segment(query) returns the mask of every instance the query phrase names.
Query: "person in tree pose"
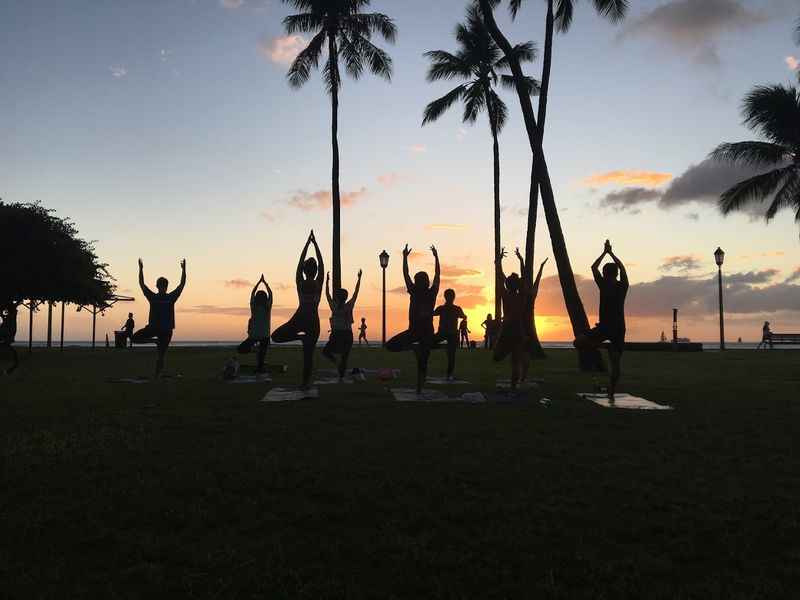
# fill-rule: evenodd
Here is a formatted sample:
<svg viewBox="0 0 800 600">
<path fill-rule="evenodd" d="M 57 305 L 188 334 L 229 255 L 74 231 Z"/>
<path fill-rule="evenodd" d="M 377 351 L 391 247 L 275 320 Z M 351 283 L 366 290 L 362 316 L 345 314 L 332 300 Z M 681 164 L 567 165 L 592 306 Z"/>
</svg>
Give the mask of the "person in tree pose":
<svg viewBox="0 0 800 600">
<path fill-rule="evenodd" d="M 324 264 L 322 255 L 312 230 L 300 256 L 296 272 L 296 285 L 299 301 L 299 305 L 296 311 L 289 321 L 275 330 L 272 335 L 272 341 L 276 343 L 284 343 L 292 341 L 301 341 L 303 349 L 303 363 L 302 388 L 307 389 L 310 383 L 313 367 L 313 355 L 320 333 L 320 323 L 318 311 L 324 280 Z M 310 245 L 314 246 L 316 259 L 312 257 L 306 258 Z"/>
<path fill-rule="evenodd" d="M 160 376 L 163 369 L 165 355 L 170 343 L 175 325 L 175 304 L 184 289 L 186 282 L 186 260 L 181 260 L 181 279 L 179 285 L 171 292 L 167 292 L 169 281 L 164 277 L 159 277 L 156 282 L 157 294 L 147 287 L 144 281 L 143 262 L 140 257 L 139 262 L 139 285 L 150 306 L 147 326 L 134 333 L 130 342 L 138 344 L 155 343 L 157 347 L 157 357 L 155 373 L 156 378 Z"/>
<path fill-rule="evenodd" d="M 394 352 L 414 350 L 417 361 L 417 393 L 421 394 L 427 374 L 427 368 L 430 352 L 435 343 L 435 337 L 433 323 L 433 314 L 440 283 L 440 266 L 438 253 L 435 247 L 431 245 L 431 250 L 435 260 L 435 273 L 432 285 L 428 273 L 422 272 L 415 273 L 413 282 L 409 274 L 408 257 L 411 251 L 406 243 L 403 253 L 403 274 L 407 290 L 410 297 L 409 312 L 409 329 L 388 340 L 386 345 L 387 351 Z"/>
<path fill-rule="evenodd" d="M 468 320 L 466 314 L 462 320 L 459 327 L 460 338 L 459 341 L 459 347 L 463 347 L 469 350 L 470 346 L 469 334 L 471 333 L 468 327 Z"/>
<path fill-rule="evenodd" d="M 10 301 L 0 306 L 0 318 L 2 318 L 2 324 L 0 324 L 0 348 L 4 348 L 8 350 L 12 358 L 12 366 L 3 371 L 4 374 L 8 375 L 18 368 L 19 362 L 18 355 L 13 345 L 16 336 L 17 328 L 18 302 Z"/>
<path fill-rule="evenodd" d="M 325 285 L 326 296 L 331 312 L 330 322 L 331 326 L 331 334 L 328 342 L 322 352 L 325 357 L 336 364 L 336 355 L 340 356 L 338 367 L 339 381 L 343 380 L 347 367 L 347 361 L 353 345 L 353 335 L 352 326 L 354 321 L 353 312 L 360 290 L 362 271 L 359 270 L 356 284 L 352 298 L 348 301 L 348 291 L 344 289 L 334 290 L 334 296 L 330 292 L 330 273 L 327 277 Z"/>
<path fill-rule="evenodd" d="M 126 340 L 130 341 L 130 347 L 132 347 L 132 339 L 135 328 L 135 324 L 134 317 L 133 313 L 128 313 L 128 317 L 123 326 L 122 327 L 122 331 L 124 331 L 126 336 Z"/>
<path fill-rule="evenodd" d="M 367 327 L 365 317 L 361 317 L 361 322 L 359 328 L 359 332 L 358 343 L 360 347 L 363 340 L 366 345 L 369 346 L 369 343 L 366 335 Z"/>
<path fill-rule="evenodd" d="M 533 285 L 524 278 L 525 268 L 524 259 L 517 248 L 516 255 L 519 260 L 521 276 L 513 273 L 506 278 L 501 263 L 506 254 L 503 248 L 497 258 L 498 285 L 502 291 L 503 312 L 504 316 L 497 341 L 494 347 L 494 360 L 500 362 L 511 354 L 511 387 L 512 393 L 516 391 L 519 382 L 526 379 L 530 361 L 530 340 L 526 323 L 525 307 L 535 301 L 546 260 L 541 265 L 535 281 Z"/>
<path fill-rule="evenodd" d="M 258 344 L 256 372 L 260 374 L 265 372 L 265 361 L 270 339 L 270 330 L 271 312 L 273 304 L 273 293 L 263 274 L 251 291 L 250 300 L 250 306 L 251 316 L 248 322 L 248 337 L 239 346 L 237 351 L 241 354 L 247 354 L 251 352 L 254 346 Z M 267 291 L 257 289 L 263 283 Z"/>
<path fill-rule="evenodd" d="M 626 328 L 624 313 L 624 305 L 629 286 L 628 276 L 623 264 L 612 251 L 611 243 L 606 240 L 603 252 L 591 266 L 593 275 L 600 292 L 599 323 L 583 335 L 577 337 L 573 345 L 579 349 L 599 347 L 605 340 L 610 342 L 608 351 L 611 364 L 610 382 L 608 389 L 608 399 L 614 403 L 614 396 L 621 373 L 620 369 L 621 357 L 624 350 Z M 614 261 L 604 265 L 601 274 L 599 266 L 607 254 Z"/>
<path fill-rule="evenodd" d="M 442 342 L 446 342 L 447 359 L 448 363 L 447 370 L 447 379 L 452 382 L 455 365 L 456 350 L 459 345 L 459 319 L 467 319 L 461 307 L 454 304 L 456 295 L 454 290 L 448 289 L 444 291 L 445 304 L 438 306 L 435 310 L 433 314 L 439 317 L 439 326 L 436 338 L 436 345 Z"/>
</svg>

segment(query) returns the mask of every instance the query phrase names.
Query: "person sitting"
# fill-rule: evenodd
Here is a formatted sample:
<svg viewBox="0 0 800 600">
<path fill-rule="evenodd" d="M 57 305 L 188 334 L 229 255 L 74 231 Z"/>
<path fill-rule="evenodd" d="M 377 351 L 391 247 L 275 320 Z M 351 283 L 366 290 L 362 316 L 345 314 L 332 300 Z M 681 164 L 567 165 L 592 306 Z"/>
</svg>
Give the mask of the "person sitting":
<svg viewBox="0 0 800 600">
<path fill-rule="evenodd" d="M 239 346 L 237 351 L 241 354 L 250 353 L 255 345 L 258 344 L 256 373 L 261 374 L 266 371 L 265 360 L 270 341 L 270 330 L 271 312 L 273 304 L 273 292 L 262 274 L 259 280 L 251 291 L 250 300 L 250 308 L 251 316 L 248 322 L 247 338 Z M 263 283 L 267 291 L 257 289 Z"/>
<path fill-rule="evenodd" d="M 321 353 L 332 362 L 336 363 L 336 355 L 340 356 L 338 367 L 339 380 L 342 381 L 346 372 L 348 359 L 353 345 L 353 335 L 352 326 L 354 321 L 353 316 L 354 307 L 357 301 L 361 285 L 362 271 L 359 270 L 356 284 L 352 298 L 348 301 L 348 291 L 344 289 L 335 290 L 333 297 L 330 292 L 330 274 L 326 279 L 326 297 L 332 314 L 330 318 L 331 334 L 328 342 Z"/>
<path fill-rule="evenodd" d="M 455 365 L 456 350 L 459 344 L 459 319 L 467 319 L 461 307 L 454 304 L 456 295 L 454 290 L 448 289 L 444 291 L 445 304 L 440 306 L 435 309 L 433 315 L 439 317 L 439 326 L 436 338 L 436 343 L 446 342 L 447 356 L 447 380 L 452 382 Z"/>
<path fill-rule="evenodd" d="M 130 342 L 139 344 L 148 343 L 155 343 L 157 347 L 157 357 L 155 373 L 156 379 L 160 376 L 163 370 L 165 355 L 171 341 L 175 324 L 175 304 L 181 295 L 186 283 L 186 260 L 181 260 L 181 279 L 179 285 L 171 292 L 167 292 L 169 281 L 164 277 L 159 277 L 156 282 L 157 293 L 155 293 L 144 284 L 143 263 L 140 257 L 139 263 L 139 285 L 150 306 L 147 326 L 133 334 Z"/>
</svg>

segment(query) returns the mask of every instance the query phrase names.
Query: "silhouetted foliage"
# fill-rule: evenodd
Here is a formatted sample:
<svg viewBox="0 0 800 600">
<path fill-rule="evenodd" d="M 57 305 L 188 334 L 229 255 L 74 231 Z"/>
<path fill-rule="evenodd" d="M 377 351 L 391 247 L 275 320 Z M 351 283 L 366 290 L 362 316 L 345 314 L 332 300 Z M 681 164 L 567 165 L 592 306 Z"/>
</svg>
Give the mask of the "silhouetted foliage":
<svg viewBox="0 0 800 600">
<path fill-rule="evenodd" d="M 430 82 L 455 79 L 465 81 L 440 98 L 428 104 L 424 112 L 423 125 L 436 120 L 457 102 L 461 101 L 464 105 L 463 122 L 473 124 L 484 110 L 487 114 L 493 141 L 494 181 L 494 253 L 498 253 L 501 247 L 500 198 L 500 164 L 498 136 L 506 122 L 508 111 L 507 106 L 494 89 L 499 84 L 514 90 L 514 78 L 507 73 L 509 63 L 486 29 L 477 8 L 473 6 L 468 9 L 465 23 L 457 25 L 454 33 L 459 46 L 455 54 L 441 50 L 430 51 L 424 54 L 432 62 L 427 78 Z M 535 60 L 535 49 L 533 41 L 515 46 L 514 51 L 521 62 Z M 501 312 L 499 287 L 495 286 L 495 313 L 498 319 Z M 538 93 L 538 82 L 529 77 L 526 81 L 531 93 Z"/>
<path fill-rule="evenodd" d="M 41 302 L 52 301 L 61 301 L 84 305 L 105 306 L 114 293 L 115 286 L 105 263 L 101 263 L 96 255 L 93 244 L 78 237 L 78 231 L 70 219 L 60 218 L 39 204 L 6 203 L 0 202 L 0 304 L 30 299 Z"/>
<path fill-rule="evenodd" d="M 394 42 L 397 32 L 394 22 L 386 15 L 379 13 L 365 13 L 361 11 L 370 5 L 370 0 L 283 0 L 301 13 L 285 17 L 283 22 L 287 35 L 300 32 L 314 34 L 308 46 L 299 53 L 290 68 L 287 77 L 291 87 L 298 88 L 308 81 L 312 69 L 318 68 L 323 55 L 327 49 L 327 57 L 322 68 L 323 78 L 331 98 L 332 110 L 332 134 L 333 166 L 332 171 L 333 247 L 332 268 L 334 289 L 341 289 L 339 154 L 338 143 L 338 93 L 341 86 L 339 59 L 343 59 L 345 71 L 354 79 L 359 79 L 366 68 L 374 74 L 389 80 L 392 72 L 392 60 L 386 52 L 372 43 L 372 37 L 377 34 L 389 42 Z"/>
<path fill-rule="evenodd" d="M 742 181 L 722 194 L 720 200 L 721 211 L 725 214 L 740 210 L 752 203 L 770 201 L 764 215 L 767 221 L 771 220 L 780 209 L 789 208 L 795 211 L 795 220 L 800 223 L 800 113 L 800 89 L 781 85 L 757 86 L 745 97 L 742 110 L 745 125 L 762 136 L 765 140 L 721 144 L 711 153 L 711 157 L 717 160 L 759 167 L 775 166 L 773 170 Z"/>
</svg>

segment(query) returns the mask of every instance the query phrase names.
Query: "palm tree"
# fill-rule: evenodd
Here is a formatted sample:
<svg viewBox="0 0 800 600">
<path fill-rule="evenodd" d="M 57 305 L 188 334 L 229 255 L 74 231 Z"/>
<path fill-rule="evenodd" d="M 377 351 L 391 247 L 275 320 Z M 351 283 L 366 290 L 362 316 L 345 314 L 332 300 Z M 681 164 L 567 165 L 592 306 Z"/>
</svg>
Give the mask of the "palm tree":
<svg viewBox="0 0 800 600">
<path fill-rule="evenodd" d="M 740 210 L 751 203 L 770 201 L 765 213 L 766 221 L 771 220 L 780 209 L 789 208 L 795 211 L 795 219 L 800 224 L 800 128 L 800 89 L 781 85 L 755 87 L 744 99 L 742 111 L 745 125 L 759 134 L 764 140 L 721 144 L 710 155 L 716 160 L 758 167 L 774 166 L 773 170 L 744 180 L 723 193 L 720 199 L 720 209 L 724 215 Z"/>
<path fill-rule="evenodd" d="M 484 26 L 478 10 L 471 6 L 467 12 L 466 23 L 457 25 L 455 35 L 459 47 L 455 54 L 441 50 L 430 51 L 424 54 L 432 62 L 427 78 L 430 82 L 457 79 L 465 81 L 440 98 L 428 104 L 424 112 L 423 126 L 436 120 L 457 102 L 462 101 L 464 105 L 463 122 L 473 124 L 484 110 L 487 114 L 493 141 L 494 191 L 494 256 L 499 255 L 501 249 L 500 196 L 500 158 L 498 137 L 507 119 L 507 106 L 497 94 L 494 88 L 498 83 L 506 87 L 514 88 L 514 78 L 501 72 L 507 69 L 508 63 Z M 532 61 L 535 57 L 535 50 L 532 42 L 515 46 L 514 50 L 520 61 Z M 501 296 L 499 287 L 495 284 L 495 318 L 499 319 L 501 314 Z M 538 89 L 538 83 L 528 78 L 527 83 L 532 94 Z M 495 282 L 498 282 L 497 263 L 495 259 Z"/>
<path fill-rule="evenodd" d="M 496 43 L 504 52 L 513 75 L 533 158 L 532 189 L 537 186 L 541 191 L 542 202 L 549 231 L 555 260 L 568 314 L 576 337 L 586 332 L 589 328 L 589 322 L 576 285 L 557 211 L 552 186 L 546 161 L 542 147 L 542 132 L 538 125 L 531 100 L 524 83 L 526 79 L 519 61 L 514 54 L 513 47 L 498 26 L 494 18 L 493 7 L 500 0 L 477 0 L 486 26 Z M 600 370 L 604 368 L 599 351 L 595 350 L 579 351 L 579 367 L 584 370 Z M 535 202 L 529 211 L 529 232 L 535 231 L 536 207 Z M 532 254 L 532 249 L 526 248 L 526 254 Z"/>
<path fill-rule="evenodd" d="M 370 5 L 370 0 L 283 0 L 301 13 L 288 16 L 282 21 L 287 34 L 304 33 L 314 34 L 308 46 L 299 53 L 290 68 L 287 76 L 290 86 L 298 88 L 308 81 L 312 69 L 317 68 L 326 49 L 327 53 L 322 70 L 327 90 L 331 98 L 332 116 L 331 132 L 332 142 L 332 181 L 333 239 L 332 243 L 333 283 L 334 289 L 341 289 L 340 212 L 338 126 L 339 93 L 341 82 L 339 59 L 343 59 L 345 71 L 354 79 L 359 79 L 366 68 L 375 75 L 391 80 L 392 62 L 387 53 L 372 43 L 372 38 L 376 33 L 392 44 L 396 38 L 397 30 L 393 20 L 381 13 L 365 13 L 361 11 Z"/>
</svg>

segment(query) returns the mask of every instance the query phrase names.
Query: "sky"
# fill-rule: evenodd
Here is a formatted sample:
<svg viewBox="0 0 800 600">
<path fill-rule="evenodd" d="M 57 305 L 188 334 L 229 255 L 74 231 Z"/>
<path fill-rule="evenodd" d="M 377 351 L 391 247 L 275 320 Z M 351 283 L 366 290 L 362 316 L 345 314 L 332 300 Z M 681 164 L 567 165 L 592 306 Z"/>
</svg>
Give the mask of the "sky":
<svg viewBox="0 0 800 600">
<path fill-rule="evenodd" d="M 140 2 L 5 0 L 0 5 L 0 193 L 5 202 L 39 202 L 74 221 L 82 237 L 90 239 L 118 282 L 118 292 L 136 300 L 110 309 L 98 322 L 99 338 L 119 327 L 130 309 L 143 326 L 148 308 L 137 285 L 137 258 L 142 257 L 150 287 L 160 274 L 177 284 L 180 258 L 188 259 L 188 284 L 177 308 L 176 340 L 235 340 L 245 337 L 250 289 L 263 271 L 276 293 L 273 325 L 281 324 L 297 307 L 292 275 L 309 230 L 314 228 L 330 267 L 330 102 L 317 72 L 299 91 L 286 84 L 287 65 L 308 38 L 285 35 L 281 21 L 292 10 L 276 0 L 144 0 Z M 616 26 L 598 17 L 587 0 L 577 5 L 573 29 L 556 37 L 545 149 L 570 257 L 590 320 L 596 319 L 597 299 L 589 268 L 608 238 L 628 269 L 632 286 L 627 305 L 629 339 L 649 341 L 671 330 L 672 307 L 680 308 L 682 336 L 711 341 L 718 337 L 715 248 L 725 249 L 727 339 L 758 340 L 764 319 L 777 331 L 800 330 L 800 233 L 791 213 L 781 213 L 768 225 L 753 212 L 723 218 L 714 204 L 721 191 L 749 174 L 705 161 L 718 143 L 756 138 L 741 123 L 740 100 L 755 84 L 796 83 L 799 51 L 790 34 L 798 12 L 795 0 L 632 0 L 628 19 Z M 476 335 L 492 303 L 492 144 L 487 120 L 465 126 L 458 109 L 422 128 L 423 107 L 455 85 L 426 82 L 427 50 L 454 50 L 453 28 L 464 15 L 465 0 L 373 0 L 372 8 L 393 17 L 400 33 L 394 46 L 380 42 L 394 60 L 392 82 L 368 76 L 344 81 L 340 99 L 340 127 L 344 286 L 352 288 L 359 267 L 365 271 L 356 317 L 366 317 L 372 339 L 380 333 L 380 250 L 391 254 L 387 275 L 389 334 L 405 328 L 408 302 L 402 287 L 401 250 L 406 242 L 413 248 L 411 271 L 432 268 L 429 246 L 436 243 L 443 263 L 443 286 L 454 288 Z M 510 119 L 500 138 L 503 244 L 524 247 L 531 154 L 516 98 L 505 91 Z M 550 259 L 537 303 L 537 325 L 544 341 L 572 340 L 554 267 Z M 500 25 L 514 42 L 543 40 L 544 1 L 528 0 L 513 24 L 504 5 L 497 13 Z M 86 340 L 91 334 L 90 316 L 67 307 L 66 340 Z M 540 214 L 535 259 L 553 258 L 546 226 Z M 34 339 L 43 339 L 46 317 L 36 313 Z M 538 78 L 538 61 L 525 70 Z"/>
</svg>

